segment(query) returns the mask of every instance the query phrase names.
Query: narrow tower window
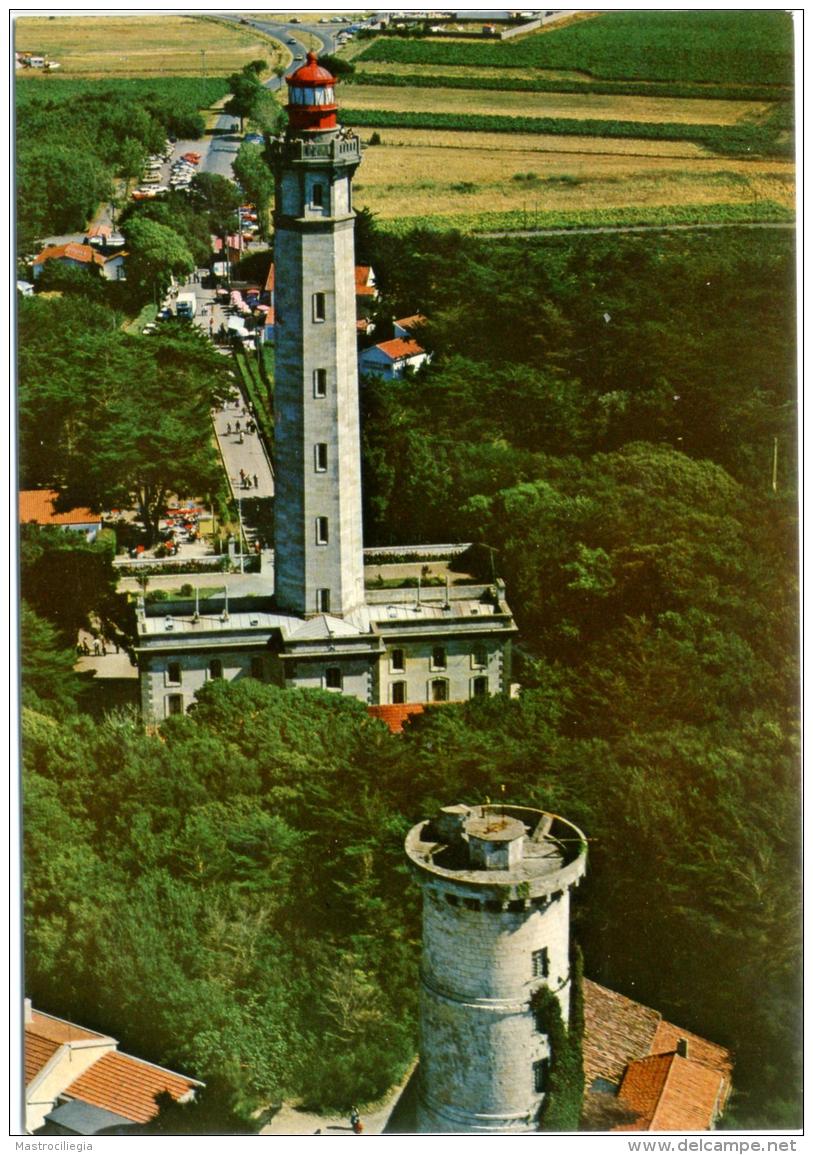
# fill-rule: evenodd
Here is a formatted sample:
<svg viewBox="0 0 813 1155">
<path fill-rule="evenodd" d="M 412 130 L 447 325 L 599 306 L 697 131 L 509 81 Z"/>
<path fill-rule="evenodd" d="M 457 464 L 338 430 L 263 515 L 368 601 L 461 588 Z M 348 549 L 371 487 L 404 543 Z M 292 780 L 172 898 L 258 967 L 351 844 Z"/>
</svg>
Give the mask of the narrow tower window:
<svg viewBox="0 0 813 1155">
<path fill-rule="evenodd" d="M 264 680 L 264 663 L 262 657 L 251 657 L 251 677 L 260 681 Z"/>
<path fill-rule="evenodd" d="M 550 1066 L 549 1059 L 546 1058 L 533 1063 L 533 1078 L 534 1092 L 540 1094 L 546 1092 L 548 1088 L 549 1070 Z"/>
<path fill-rule="evenodd" d="M 391 650 L 391 669 L 395 672 L 400 672 L 404 671 L 405 667 L 404 650 L 399 648 Z"/>
<path fill-rule="evenodd" d="M 535 978 L 547 978 L 549 974 L 549 959 L 548 948 L 546 947 L 532 952 L 532 976 Z"/>
<path fill-rule="evenodd" d="M 407 699 L 406 696 L 406 682 L 402 681 L 398 681 L 393 683 L 391 688 L 393 704 L 405 704 Z"/>
<path fill-rule="evenodd" d="M 314 322 L 323 322 L 326 318 L 326 296 L 324 292 L 318 292 L 313 294 L 312 302 L 313 306 L 313 318 Z"/>
<path fill-rule="evenodd" d="M 171 661 L 168 663 L 166 676 L 167 684 L 173 685 L 177 685 L 181 684 L 181 666 L 179 662 L 175 661 Z"/>
<path fill-rule="evenodd" d="M 330 613 L 330 588 L 320 588 L 316 590 L 317 602 L 317 612 L 324 613 Z"/>
<path fill-rule="evenodd" d="M 432 651 L 432 669 L 446 669 L 446 652 L 444 647 L 440 646 L 435 646 Z"/>
<path fill-rule="evenodd" d="M 167 716 L 178 715 L 183 714 L 183 696 L 180 694 L 172 694 L 167 697 L 166 704 Z"/>
<path fill-rule="evenodd" d="M 320 183 L 313 184 L 312 193 L 312 202 L 313 206 L 319 208 L 323 207 L 324 201 L 324 186 Z"/>
<path fill-rule="evenodd" d="M 323 368 L 314 369 L 313 378 L 313 385 L 314 397 L 319 398 L 324 398 L 327 394 L 327 371 Z"/>
<path fill-rule="evenodd" d="M 324 545 L 328 544 L 328 517 L 317 517 L 315 525 L 316 527 L 316 544 L 320 545 Z"/>
<path fill-rule="evenodd" d="M 214 658 L 209 663 L 209 675 L 210 679 L 222 679 L 223 675 L 223 665 L 220 659 Z"/>
<path fill-rule="evenodd" d="M 327 443 L 317 443 L 314 447 L 314 467 L 316 472 L 324 472 L 327 470 L 328 450 Z"/>
<path fill-rule="evenodd" d="M 472 697 L 477 697 L 486 696 L 488 692 L 488 681 L 487 677 L 482 676 L 472 679 Z"/>
<path fill-rule="evenodd" d="M 332 690 L 342 690 L 342 672 L 340 667 L 328 667 L 325 672 L 325 688 Z"/>
</svg>

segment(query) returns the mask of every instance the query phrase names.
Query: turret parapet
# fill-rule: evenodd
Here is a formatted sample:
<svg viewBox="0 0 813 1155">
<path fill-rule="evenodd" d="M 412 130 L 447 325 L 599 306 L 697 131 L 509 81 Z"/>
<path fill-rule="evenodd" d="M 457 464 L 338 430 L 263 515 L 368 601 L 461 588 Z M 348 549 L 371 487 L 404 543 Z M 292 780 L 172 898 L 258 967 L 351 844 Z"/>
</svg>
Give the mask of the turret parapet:
<svg viewBox="0 0 813 1155">
<path fill-rule="evenodd" d="M 558 816 L 539 810 L 516 806 L 485 804 L 477 806 L 460 805 L 445 807 L 432 819 L 418 824 L 407 835 L 405 849 L 411 864 L 424 884 L 497 904 L 520 902 L 549 897 L 577 883 L 586 870 L 586 838 L 576 826 Z"/>
</svg>

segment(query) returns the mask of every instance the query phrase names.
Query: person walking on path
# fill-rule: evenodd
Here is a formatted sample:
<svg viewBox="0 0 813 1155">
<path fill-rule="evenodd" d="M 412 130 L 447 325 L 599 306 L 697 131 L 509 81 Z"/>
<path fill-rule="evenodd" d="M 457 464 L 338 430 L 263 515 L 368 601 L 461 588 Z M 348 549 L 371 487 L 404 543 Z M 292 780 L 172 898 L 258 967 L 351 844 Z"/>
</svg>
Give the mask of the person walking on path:
<svg viewBox="0 0 813 1155">
<path fill-rule="evenodd" d="M 253 477 L 254 489 L 258 488 L 258 476 L 254 473 Z"/>
</svg>

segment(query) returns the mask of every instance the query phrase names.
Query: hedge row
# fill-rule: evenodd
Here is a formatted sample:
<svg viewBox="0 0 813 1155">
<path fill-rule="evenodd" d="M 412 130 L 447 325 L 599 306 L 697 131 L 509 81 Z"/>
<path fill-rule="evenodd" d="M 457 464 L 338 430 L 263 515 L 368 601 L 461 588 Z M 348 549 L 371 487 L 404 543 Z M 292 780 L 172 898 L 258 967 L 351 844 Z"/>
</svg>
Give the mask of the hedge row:
<svg viewBox="0 0 813 1155">
<path fill-rule="evenodd" d="M 793 224 L 794 213 L 784 206 L 772 201 L 762 201 L 757 203 L 636 206 L 592 210 L 521 212 L 500 211 L 464 214 L 444 214 L 377 220 L 377 226 L 383 232 L 398 235 L 405 235 L 417 229 L 442 232 L 455 231 L 462 233 L 519 232 L 530 230 L 645 227 L 743 225 L 768 223 Z"/>
<path fill-rule="evenodd" d="M 721 153 L 732 155 L 785 155 L 791 153 L 792 141 L 782 139 L 781 132 L 784 127 L 775 116 L 762 124 L 743 124 L 731 126 L 696 124 L 638 122 L 610 120 L 447 113 L 436 113 L 344 108 L 342 118 L 345 123 L 358 127 L 435 129 L 447 131 L 513 133 L 679 141 L 695 143 Z"/>
</svg>

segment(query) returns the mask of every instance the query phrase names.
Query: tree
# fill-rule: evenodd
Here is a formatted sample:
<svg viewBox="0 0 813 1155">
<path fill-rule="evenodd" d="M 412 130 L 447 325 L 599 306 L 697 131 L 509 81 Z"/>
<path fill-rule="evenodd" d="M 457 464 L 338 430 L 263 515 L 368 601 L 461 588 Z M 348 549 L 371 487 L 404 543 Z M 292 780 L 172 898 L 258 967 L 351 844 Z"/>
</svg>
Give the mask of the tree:
<svg viewBox="0 0 813 1155">
<path fill-rule="evenodd" d="M 21 631 L 21 670 L 24 704 L 59 717 L 76 710 L 78 701 L 83 688 L 83 681 L 74 671 L 76 656 L 74 646 L 65 644 L 57 629 L 24 602 L 21 607 L 20 623 Z"/>
<path fill-rule="evenodd" d="M 239 117 L 241 133 L 243 131 L 245 119 L 251 116 L 256 103 L 262 90 L 262 86 L 255 71 L 249 65 L 240 72 L 231 74 L 228 78 L 227 82 L 231 96 L 224 106 L 224 110 L 227 114 Z"/>
<path fill-rule="evenodd" d="M 243 142 L 233 163 L 234 175 L 240 183 L 248 200 L 256 206 L 260 233 L 265 238 L 268 234 L 268 217 L 270 204 L 274 193 L 274 177 L 264 158 L 262 147 L 250 142 Z"/>
<path fill-rule="evenodd" d="M 171 276 L 183 276 L 191 272 L 195 266 L 194 259 L 185 241 L 175 230 L 157 222 L 139 217 L 131 219 L 122 225 L 130 253 L 128 265 L 128 279 L 143 291 L 155 288 L 161 291 L 168 285 Z"/>
<path fill-rule="evenodd" d="M 241 202 L 240 194 L 232 181 L 220 175 L 202 172 L 195 175 L 190 186 L 190 199 L 197 210 L 206 214 L 210 231 L 221 237 L 237 229 L 237 209 Z"/>
<path fill-rule="evenodd" d="M 23 594 L 30 606 L 58 629 L 64 645 L 73 647 L 79 629 L 98 631 L 121 646 L 128 644 L 133 632 L 134 618 L 126 596 L 116 592 L 117 578 L 112 563 L 115 550 L 115 539 L 110 531 L 102 531 L 95 541 L 89 542 L 83 534 L 64 531 L 58 528 L 23 525 L 20 529 L 20 578 Z"/>
<path fill-rule="evenodd" d="M 83 343 L 69 342 L 56 371 L 49 346 L 63 319 L 55 301 L 40 301 L 20 310 L 31 337 L 21 364 L 21 433 L 23 444 L 36 452 L 38 465 L 59 492 L 63 509 L 82 506 L 97 509 L 137 505 L 149 541 L 154 541 L 169 495 L 194 496 L 217 492 L 221 475 L 211 442 L 210 408 L 228 392 L 227 370 L 202 333 L 175 324 L 147 341 L 107 327 L 87 334 Z M 53 322 L 48 333 L 31 331 L 27 323 L 36 317 Z M 64 317 L 65 331 L 73 333 L 74 317 L 69 311 Z M 50 461 L 37 445 L 47 432 Z M 102 311 L 109 327 L 116 314 Z"/>
</svg>

